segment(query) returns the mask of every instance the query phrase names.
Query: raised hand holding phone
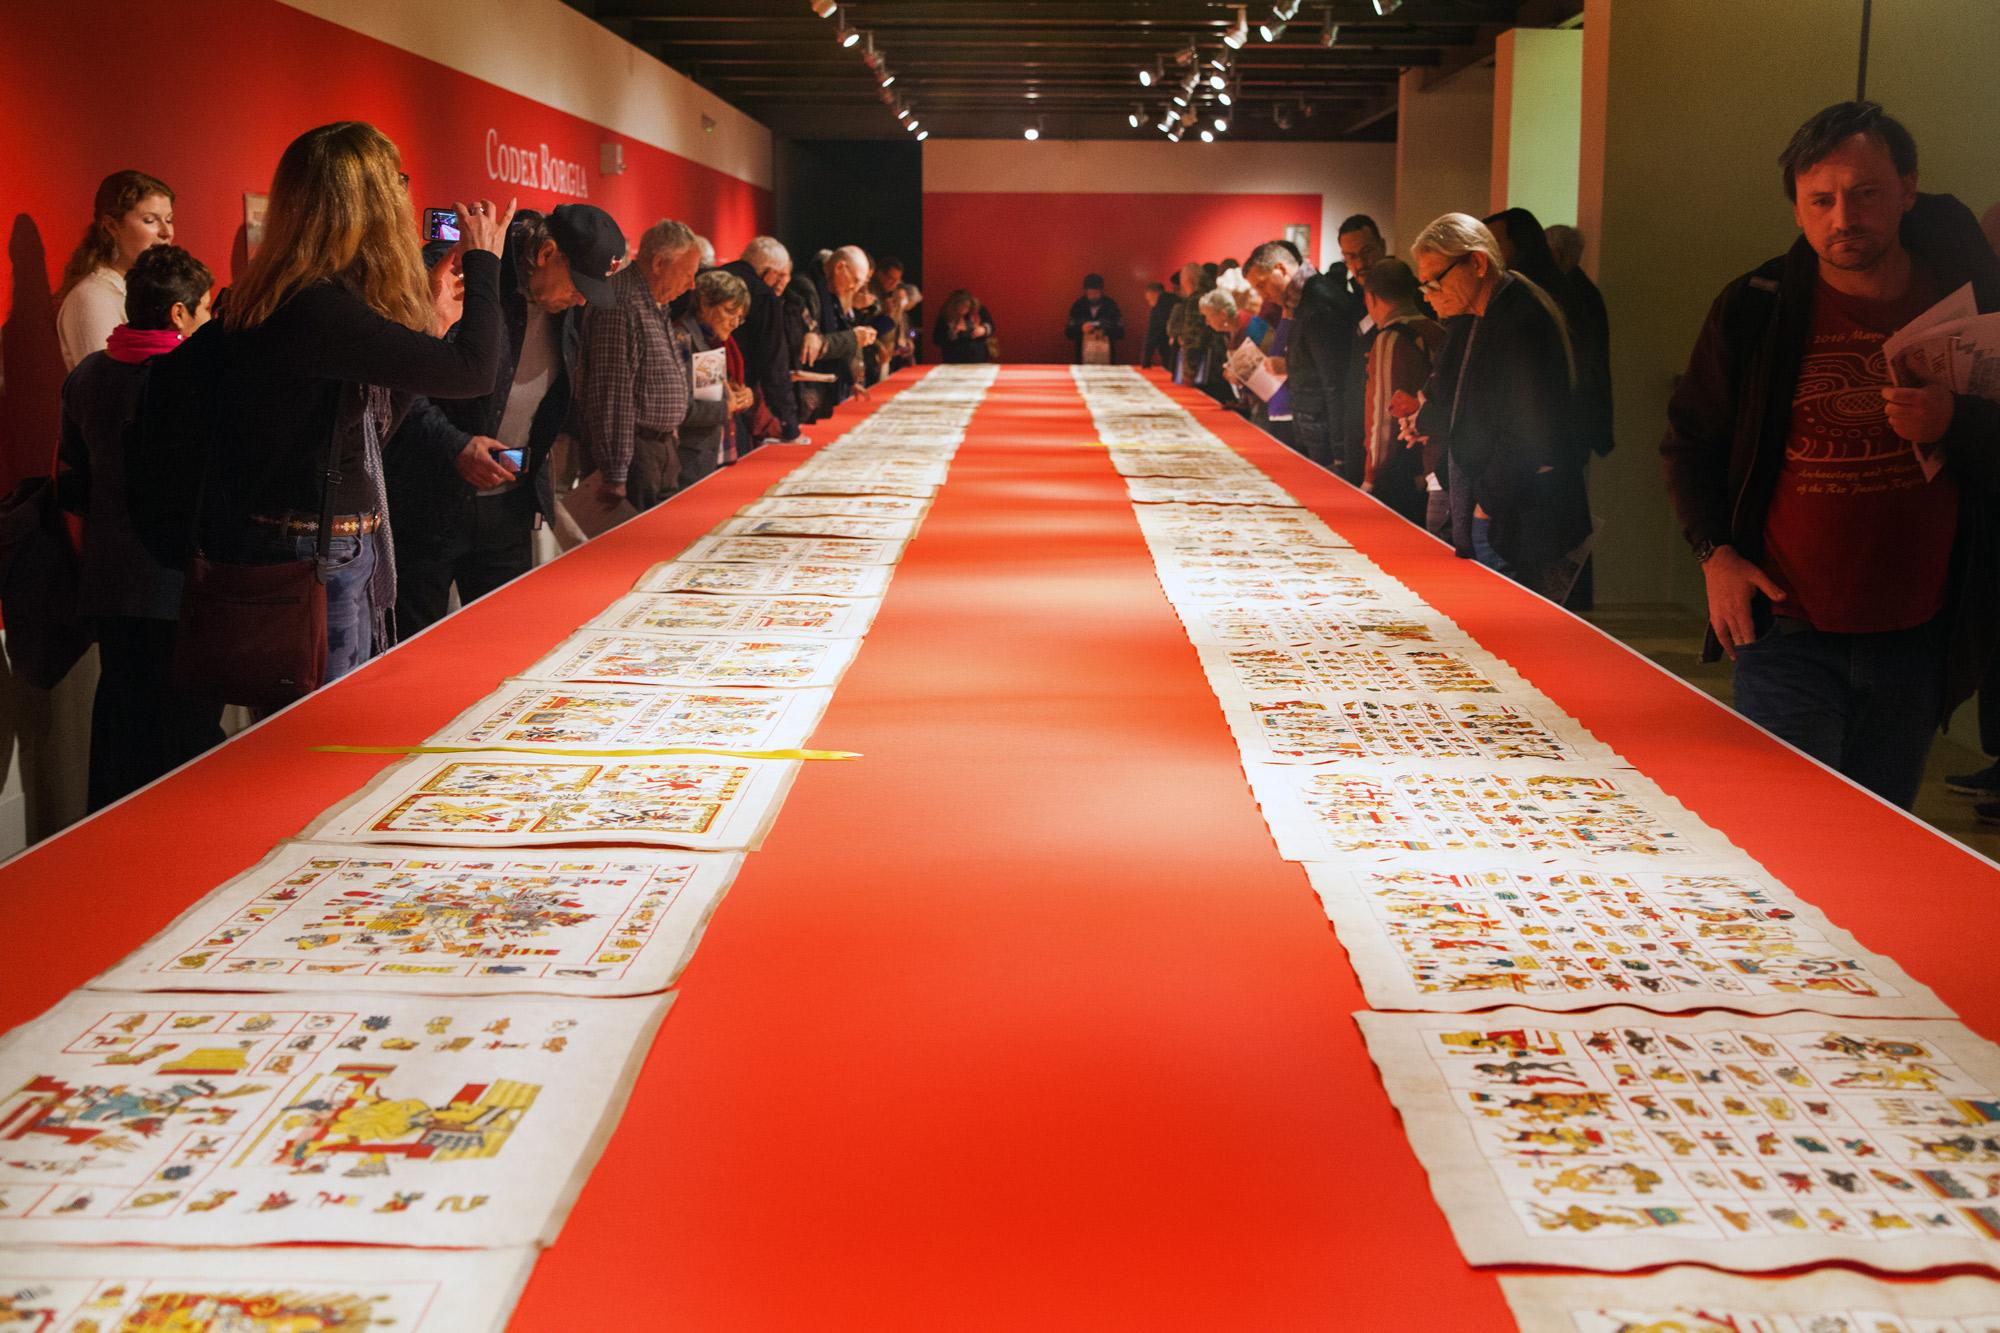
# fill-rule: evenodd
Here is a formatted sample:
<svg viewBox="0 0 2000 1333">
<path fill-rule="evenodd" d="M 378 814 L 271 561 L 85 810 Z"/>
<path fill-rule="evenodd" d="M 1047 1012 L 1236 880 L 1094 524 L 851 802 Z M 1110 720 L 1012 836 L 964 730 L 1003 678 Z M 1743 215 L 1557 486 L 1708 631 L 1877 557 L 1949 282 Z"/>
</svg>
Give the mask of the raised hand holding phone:
<svg viewBox="0 0 2000 1333">
<path fill-rule="evenodd" d="M 517 200 L 510 200 L 503 213 L 492 200 L 480 200 L 469 204 L 456 204 L 459 220 L 460 248 L 485 250 L 497 256 L 502 253 L 508 228 L 516 211 Z"/>
</svg>

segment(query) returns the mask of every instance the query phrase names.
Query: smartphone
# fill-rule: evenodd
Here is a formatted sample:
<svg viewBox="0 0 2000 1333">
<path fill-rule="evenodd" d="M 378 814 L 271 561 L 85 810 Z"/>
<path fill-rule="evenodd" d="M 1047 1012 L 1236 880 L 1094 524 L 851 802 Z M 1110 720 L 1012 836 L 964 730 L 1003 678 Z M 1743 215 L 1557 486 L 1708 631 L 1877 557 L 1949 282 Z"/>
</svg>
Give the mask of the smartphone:
<svg viewBox="0 0 2000 1333">
<path fill-rule="evenodd" d="M 505 461 L 517 474 L 524 469 L 524 451 L 520 449 L 509 449 L 496 452 L 495 456 Z"/>
<path fill-rule="evenodd" d="M 424 237 L 425 241 L 440 240 L 456 243 L 460 238 L 456 209 L 426 208 L 424 216 Z"/>
</svg>

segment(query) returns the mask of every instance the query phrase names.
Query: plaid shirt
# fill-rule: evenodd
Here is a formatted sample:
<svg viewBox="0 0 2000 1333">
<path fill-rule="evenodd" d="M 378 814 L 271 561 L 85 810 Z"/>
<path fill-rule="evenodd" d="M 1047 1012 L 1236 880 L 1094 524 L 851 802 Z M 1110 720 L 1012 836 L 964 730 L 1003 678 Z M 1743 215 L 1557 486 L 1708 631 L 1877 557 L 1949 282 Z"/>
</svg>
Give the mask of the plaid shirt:
<svg viewBox="0 0 2000 1333">
<path fill-rule="evenodd" d="M 690 404 L 691 365 L 685 337 L 673 329 L 666 309 L 656 304 L 637 263 L 611 277 L 617 298 L 610 304 L 585 306 L 582 319 L 583 350 L 576 403 L 577 422 L 595 468 L 607 481 L 624 482 L 632 461 L 636 434 L 669 435 L 678 430 Z"/>
</svg>

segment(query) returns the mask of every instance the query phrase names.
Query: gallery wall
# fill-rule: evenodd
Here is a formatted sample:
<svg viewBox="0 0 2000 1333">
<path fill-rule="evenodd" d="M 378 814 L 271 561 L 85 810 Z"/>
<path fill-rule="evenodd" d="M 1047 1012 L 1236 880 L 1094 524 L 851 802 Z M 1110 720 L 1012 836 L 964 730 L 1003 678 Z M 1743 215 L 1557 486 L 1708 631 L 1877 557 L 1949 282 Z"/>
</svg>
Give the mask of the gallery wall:
<svg viewBox="0 0 2000 1333">
<path fill-rule="evenodd" d="M 1023 141 L 931 141 L 925 144 L 923 225 L 926 321 L 934 321 L 949 291 L 969 289 L 991 309 L 1006 362 L 1063 362 L 1072 354 L 1062 335 L 1065 316 L 1086 272 L 1102 273 L 1131 330 L 1120 359 L 1137 360 L 1144 324 L 1143 289 L 1184 263 L 1244 257 L 1255 245 L 1303 224 L 1321 258 L 1338 257 L 1332 234 L 1342 217 L 1365 211 L 1388 225 L 1394 198 L 1393 144 L 1031 142 Z"/>
<path fill-rule="evenodd" d="M 544 209 L 576 200 L 613 212 L 631 236 L 661 216 L 680 216 L 730 254 L 771 223 L 770 136 L 763 128 L 555 0 L 505 0 L 492 23 L 452 21 L 453 8 L 376 0 L 309 0 L 338 22 L 274 0 L 187 0 L 172 6 L 0 5 L 0 205 L 7 227 L 4 340 L 0 352 L 0 490 L 48 463 L 62 371 L 53 330 L 52 288 L 87 221 L 95 184 L 112 170 L 135 166 L 175 188 L 177 238 L 226 280 L 243 259 L 244 194 L 264 191 L 283 146 L 304 129 L 339 118 L 372 120 L 400 145 L 418 208 L 484 195 Z M 601 172 L 600 145 L 622 149 L 623 174 Z M 544 172 L 544 159 L 575 168 Z M 533 180 L 517 179 L 531 157 Z"/>
</svg>

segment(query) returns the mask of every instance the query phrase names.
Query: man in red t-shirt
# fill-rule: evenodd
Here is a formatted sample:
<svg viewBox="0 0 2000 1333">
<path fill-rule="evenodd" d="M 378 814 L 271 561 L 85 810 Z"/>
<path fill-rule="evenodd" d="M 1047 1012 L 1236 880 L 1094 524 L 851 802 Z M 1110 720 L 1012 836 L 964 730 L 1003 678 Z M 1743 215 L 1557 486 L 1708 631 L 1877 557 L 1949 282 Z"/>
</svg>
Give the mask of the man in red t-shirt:
<svg viewBox="0 0 2000 1333">
<path fill-rule="evenodd" d="M 1670 430 L 1662 445 L 1669 491 L 1704 574 L 1713 647 L 1735 660 L 1735 705 L 1744 715 L 1898 805 L 1911 804 L 1938 724 L 1971 692 L 1993 655 L 2000 618 L 2000 559 L 1993 554 L 2000 513 L 2000 404 L 1889 376 L 1881 348 L 1889 335 L 1968 282 L 1982 311 L 2000 307 L 2000 266 L 1969 210 L 1952 198 L 1916 192 L 1917 148 L 1906 130 L 1871 102 L 1828 107 L 1801 127 L 1780 159 L 1802 237 L 1789 254 L 1732 283 L 1716 302 L 1669 408 Z"/>
</svg>

